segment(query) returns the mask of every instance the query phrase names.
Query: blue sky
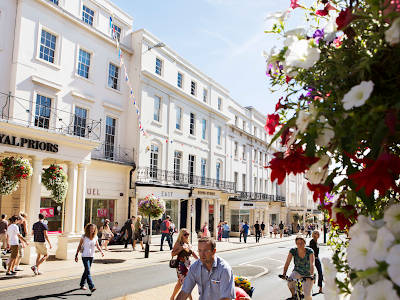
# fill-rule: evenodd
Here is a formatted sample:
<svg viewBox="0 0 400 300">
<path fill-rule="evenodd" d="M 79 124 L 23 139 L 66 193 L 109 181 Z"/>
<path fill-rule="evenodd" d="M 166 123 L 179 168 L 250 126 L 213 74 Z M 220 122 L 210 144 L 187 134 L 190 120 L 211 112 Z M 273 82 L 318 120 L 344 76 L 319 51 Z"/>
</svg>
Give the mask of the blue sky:
<svg viewBox="0 0 400 300">
<path fill-rule="evenodd" d="M 261 54 L 263 49 L 269 49 L 278 42 L 263 32 L 266 27 L 265 18 L 269 13 L 288 8 L 291 0 L 151 0 L 111 0 L 134 18 L 133 29 L 146 28 L 175 51 L 230 91 L 231 97 L 244 106 L 253 106 L 263 113 L 269 113 L 273 111 L 279 95 L 270 93 L 267 77 L 265 75 L 265 62 Z"/>
</svg>

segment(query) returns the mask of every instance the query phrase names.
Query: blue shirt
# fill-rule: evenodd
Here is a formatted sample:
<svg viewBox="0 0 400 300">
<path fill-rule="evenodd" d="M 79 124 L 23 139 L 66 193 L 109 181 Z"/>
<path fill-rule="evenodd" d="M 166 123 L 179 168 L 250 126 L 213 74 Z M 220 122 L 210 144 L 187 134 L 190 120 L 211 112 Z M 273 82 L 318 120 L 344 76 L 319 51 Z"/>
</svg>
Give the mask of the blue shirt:
<svg viewBox="0 0 400 300">
<path fill-rule="evenodd" d="M 247 235 L 249 230 L 249 225 L 248 224 L 244 224 L 242 227 L 243 232 Z"/>
<path fill-rule="evenodd" d="M 200 259 L 195 262 L 190 268 L 183 285 L 182 291 L 189 295 L 197 283 L 199 294 L 200 295 L 199 300 L 219 300 L 223 298 L 235 299 L 234 280 L 232 270 L 230 266 L 226 261 L 219 257 L 215 256 L 212 268 L 210 272 L 207 269 L 202 263 Z"/>
</svg>

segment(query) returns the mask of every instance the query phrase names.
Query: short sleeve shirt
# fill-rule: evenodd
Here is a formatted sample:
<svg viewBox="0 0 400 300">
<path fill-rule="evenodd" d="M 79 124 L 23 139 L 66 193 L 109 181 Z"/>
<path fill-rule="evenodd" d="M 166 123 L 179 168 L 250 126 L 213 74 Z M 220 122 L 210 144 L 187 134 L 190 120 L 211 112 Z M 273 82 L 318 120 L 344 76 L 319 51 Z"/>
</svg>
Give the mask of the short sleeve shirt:
<svg viewBox="0 0 400 300">
<path fill-rule="evenodd" d="M 8 226 L 7 233 L 9 237 L 9 242 L 10 246 L 14 246 L 19 245 L 19 241 L 18 234 L 20 234 L 20 232 L 18 227 L 16 224 L 12 224 Z"/>
<path fill-rule="evenodd" d="M 248 234 L 249 226 L 246 224 L 245 223 L 242 227 L 244 233 L 247 234 Z"/>
<path fill-rule="evenodd" d="M 305 247 L 306 253 L 304 257 L 302 258 L 299 256 L 297 248 L 292 248 L 290 251 L 294 259 L 294 263 L 295 267 L 294 266 L 294 271 L 298 272 L 300 275 L 305 276 L 310 276 L 310 255 L 314 253 L 314 252 L 311 248 Z"/>
<path fill-rule="evenodd" d="M 41 243 L 45 242 L 45 237 L 44 233 L 45 229 L 46 231 L 48 230 L 48 226 L 42 222 L 40 221 L 37 222 L 33 224 L 34 242 L 41 242 Z"/>
<path fill-rule="evenodd" d="M 199 259 L 191 266 L 183 284 L 182 291 L 188 294 L 190 294 L 196 284 L 198 285 L 199 296 L 200 294 L 199 300 L 219 300 L 222 298 L 235 299 L 234 280 L 232 270 L 228 263 L 220 257 L 216 256 L 215 257 L 213 266 L 210 272 L 207 269 Z"/>
</svg>

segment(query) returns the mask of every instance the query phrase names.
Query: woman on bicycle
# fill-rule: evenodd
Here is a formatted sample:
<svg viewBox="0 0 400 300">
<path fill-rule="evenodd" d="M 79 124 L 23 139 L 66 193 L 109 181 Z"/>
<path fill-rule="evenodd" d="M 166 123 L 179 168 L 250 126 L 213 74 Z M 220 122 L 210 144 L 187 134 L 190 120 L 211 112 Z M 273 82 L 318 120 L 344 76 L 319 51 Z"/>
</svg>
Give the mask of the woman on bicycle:
<svg viewBox="0 0 400 300">
<path fill-rule="evenodd" d="M 309 277 L 313 276 L 314 272 L 314 251 L 310 248 L 306 247 L 306 240 L 302 237 L 296 237 L 295 242 L 297 247 L 290 249 L 284 268 L 283 272 L 283 276 L 285 277 L 292 258 L 294 258 L 294 269 L 292 273 L 289 277 L 288 286 L 294 300 L 295 298 L 295 287 L 296 283 L 295 280 L 304 277 Z M 312 298 L 311 294 L 313 282 L 312 278 L 306 278 L 303 282 L 303 287 L 305 300 L 311 300 Z"/>
</svg>

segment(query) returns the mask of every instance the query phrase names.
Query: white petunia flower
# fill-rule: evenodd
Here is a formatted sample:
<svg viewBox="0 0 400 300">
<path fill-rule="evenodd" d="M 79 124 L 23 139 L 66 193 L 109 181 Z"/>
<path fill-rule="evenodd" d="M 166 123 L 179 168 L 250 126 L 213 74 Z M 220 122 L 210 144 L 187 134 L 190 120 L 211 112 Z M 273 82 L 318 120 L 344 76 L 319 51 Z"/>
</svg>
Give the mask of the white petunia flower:
<svg viewBox="0 0 400 300">
<path fill-rule="evenodd" d="M 325 280 L 326 281 L 335 281 L 337 274 L 337 270 L 335 266 L 329 258 L 325 257 L 321 259 L 321 260 L 324 272 L 323 272 Z"/>
<path fill-rule="evenodd" d="M 395 290 L 392 282 L 386 279 L 377 282 L 373 284 L 368 286 L 366 289 L 367 291 L 365 300 L 399 300 L 399 298 Z"/>
<path fill-rule="evenodd" d="M 360 283 L 357 283 L 354 287 L 351 294 L 350 300 L 364 300 L 366 295 L 366 290 L 364 286 Z"/>
<path fill-rule="evenodd" d="M 285 55 L 285 65 L 289 68 L 299 68 L 308 69 L 314 65 L 320 58 L 320 50 L 313 46 L 314 42 L 313 39 L 308 40 L 302 39 L 292 43 L 289 47 Z"/>
<path fill-rule="evenodd" d="M 388 250 L 395 240 L 395 238 L 391 232 L 385 227 L 383 227 L 378 230 L 376 240 L 371 250 L 371 254 L 372 258 L 378 261 L 384 261 L 388 253 Z"/>
<path fill-rule="evenodd" d="M 371 257 L 371 253 L 372 243 L 369 237 L 366 233 L 362 233 L 355 236 L 350 240 L 347 251 L 347 258 L 349 265 L 352 269 L 360 270 L 364 270 L 373 267 L 377 266 L 375 260 Z"/>
<path fill-rule="evenodd" d="M 385 39 L 390 45 L 394 45 L 400 42 L 400 17 L 396 19 L 395 19 L 392 24 L 390 28 L 385 32 Z"/>
<path fill-rule="evenodd" d="M 308 112 L 301 110 L 303 111 L 300 111 L 296 120 L 296 125 L 300 132 L 300 133 L 304 133 L 309 123 L 312 119 L 312 115 Z"/>
<path fill-rule="evenodd" d="M 298 28 L 296 28 L 285 32 L 284 36 L 287 37 L 292 36 L 303 37 L 303 39 L 306 35 L 306 30 L 304 28 L 300 27 Z"/>
<path fill-rule="evenodd" d="M 293 43 L 298 41 L 299 40 L 297 36 L 295 35 L 289 35 L 291 36 L 287 36 L 284 42 L 284 46 L 286 47 L 290 47 Z"/>
<path fill-rule="evenodd" d="M 371 81 L 363 81 L 358 85 L 352 87 L 350 91 L 345 94 L 342 100 L 344 109 L 349 110 L 355 107 L 359 107 L 365 104 L 365 103 L 369 98 L 372 92 L 374 87 L 374 83 Z"/>
<path fill-rule="evenodd" d="M 372 224 L 372 220 L 368 217 L 364 215 L 359 215 L 357 219 L 357 223 L 350 227 L 349 234 L 350 238 L 352 238 L 362 233 L 366 233 L 370 236 L 370 233 L 375 233 L 376 231 Z"/>
<path fill-rule="evenodd" d="M 386 222 L 386 226 L 391 230 L 393 234 L 397 236 L 400 235 L 400 204 L 394 204 L 389 207 L 385 212 L 384 217 L 384 221 Z"/>
<path fill-rule="evenodd" d="M 327 23 L 324 28 L 324 40 L 328 42 L 332 42 L 336 37 L 337 29 L 337 24 L 336 22 L 337 14 L 332 14 L 334 15 L 331 15 Z"/>
<path fill-rule="evenodd" d="M 319 184 L 324 183 L 328 175 L 328 167 L 330 163 L 330 157 L 326 155 L 323 155 L 317 162 L 312 165 L 311 166 L 307 171 L 305 176 L 311 184 Z"/>
<path fill-rule="evenodd" d="M 397 285 L 400 286 L 400 244 L 396 244 L 398 245 L 393 246 L 390 250 L 387 257 L 386 256 L 386 261 L 389 265 L 387 272 L 392 281 Z"/>
<path fill-rule="evenodd" d="M 287 17 L 289 13 L 289 10 L 285 10 L 287 11 L 278 11 L 270 14 L 264 19 L 266 20 L 270 20 L 274 23 L 283 22 Z"/>
<path fill-rule="evenodd" d="M 316 144 L 322 147 L 323 147 L 327 146 L 334 137 L 335 135 L 333 128 L 327 123 L 326 123 L 320 135 L 319 134 L 316 140 L 315 139 Z"/>
</svg>

